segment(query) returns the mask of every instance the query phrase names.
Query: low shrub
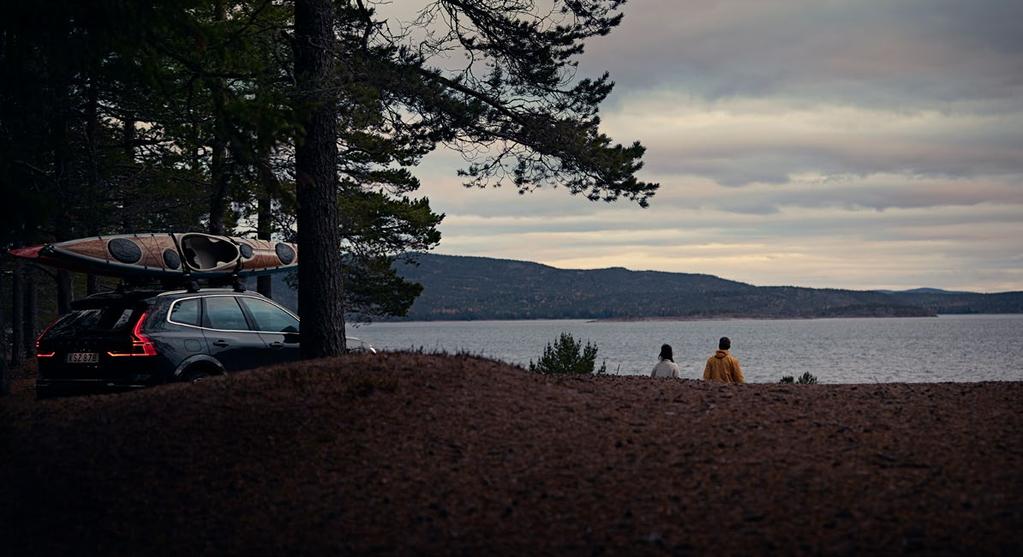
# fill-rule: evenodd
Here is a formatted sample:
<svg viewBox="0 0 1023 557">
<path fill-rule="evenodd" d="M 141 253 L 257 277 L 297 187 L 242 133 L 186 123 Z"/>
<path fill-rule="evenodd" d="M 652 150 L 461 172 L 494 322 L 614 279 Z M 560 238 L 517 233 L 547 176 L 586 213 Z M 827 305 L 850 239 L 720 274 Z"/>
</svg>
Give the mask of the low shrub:
<svg viewBox="0 0 1023 557">
<path fill-rule="evenodd" d="M 797 379 L 792 376 L 784 376 L 781 378 L 780 383 L 787 384 L 818 384 L 818 378 L 810 373 L 806 372 Z"/>
</svg>

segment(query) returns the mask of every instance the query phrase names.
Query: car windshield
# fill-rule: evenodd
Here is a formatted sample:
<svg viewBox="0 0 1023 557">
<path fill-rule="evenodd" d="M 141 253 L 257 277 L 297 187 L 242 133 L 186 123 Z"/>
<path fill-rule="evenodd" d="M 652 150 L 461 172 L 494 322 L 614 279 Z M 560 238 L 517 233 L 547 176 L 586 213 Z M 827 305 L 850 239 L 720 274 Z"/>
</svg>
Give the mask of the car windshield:
<svg viewBox="0 0 1023 557">
<path fill-rule="evenodd" d="M 58 321 L 46 332 L 45 339 L 61 339 L 72 338 L 88 334 L 128 331 L 132 326 L 139 309 L 122 305 L 112 305 L 107 307 L 82 309 L 74 311 L 66 315 Z"/>
</svg>

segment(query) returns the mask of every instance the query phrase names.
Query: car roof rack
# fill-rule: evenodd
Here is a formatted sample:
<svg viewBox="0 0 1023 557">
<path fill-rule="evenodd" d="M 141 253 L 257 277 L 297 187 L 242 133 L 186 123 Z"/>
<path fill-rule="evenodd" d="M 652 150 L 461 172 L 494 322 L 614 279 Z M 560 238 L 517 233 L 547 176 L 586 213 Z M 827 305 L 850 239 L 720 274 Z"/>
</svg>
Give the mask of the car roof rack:
<svg viewBox="0 0 1023 557">
<path fill-rule="evenodd" d="M 172 279 L 164 278 L 160 279 L 124 277 L 118 284 L 115 291 L 122 293 L 133 290 L 150 290 L 157 288 L 164 290 L 170 290 L 183 289 L 190 293 L 197 293 L 203 288 L 224 288 L 229 287 L 238 292 L 246 292 L 246 287 L 241 277 L 236 273 L 229 276 L 214 278 L 196 279 L 186 274 L 178 279 Z"/>
</svg>

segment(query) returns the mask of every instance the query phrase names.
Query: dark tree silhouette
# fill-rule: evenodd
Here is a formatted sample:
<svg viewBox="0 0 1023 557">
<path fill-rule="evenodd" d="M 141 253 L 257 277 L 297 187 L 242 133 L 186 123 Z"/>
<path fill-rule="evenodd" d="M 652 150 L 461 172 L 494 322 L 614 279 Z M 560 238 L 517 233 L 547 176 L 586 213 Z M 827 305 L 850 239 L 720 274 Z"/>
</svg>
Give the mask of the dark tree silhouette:
<svg viewBox="0 0 1023 557">
<path fill-rule="evenodd" d="M 628 146 L 616 144 L 599 130 L 598 106 L 613 89 L 609 76 L 576 80 L 575 73 L 585 39 L 606 34 L 621 21 L 622 0 L 562 0 L 545 9 L 537 3 L 500 0 L 439 0 L 427 4 L 413 22 L 394 25 L 380 18 L 369 3 L 357 0 L 338 3 L 333 35 L 314 44 L 322 50 L 332 49 L 335 66 L 332 82 L 309 80 L 300 83 L 299 98 L 308 103 L 311 85 L 332 90 L 339 156 L 335 161 L 342 200 L 371 191 L 412 192 L 420 185 L 410 169 L 440 144 L 460 151 L 471 161 L 461 172 L 467 185 L 484 186 L 511 183 L 523 193 L 544 186 L 564 187 L 591 200 L 615 201 L 623 196 L 644 206 L 659 186 L 636 179 L 644 149 L 638 142 Z M 322 304 L 335 285 L 321 274 L 343 275 L 343 271 L 309 249 L 338 251 L 325 234 L 333 217 L 329 210 L 304 213 L 302 198 L 310 195 L 299 176 L 299 230 L 303 261 L 316 257 L 317 269 L 300 271 L 299 305 L 304 317 L 303 330 L 330 339 L 344 334 L 328 330 L 342 321 L 326 314 L 309 319 L 304 308 L 307 299 Z M 296 74 L 300 76 L 319 60 L 302 49 L 313 46 L 311 31 L 298 24 L 306 2 L 296 4 Z M 451 69 L 452 53 L 464 55 L 463 67 Z M 317 129 L 306 129 L 306 143 L 319 137 Z M 311 167 L 300 166 L 313 184 Z M 333 355 L 311 348 L 307 355 Z M 318 282 L 307 285 L 307 276 Z"/>
<path fill-rule="evenodd" d="M 341 241 L 338 216 L 336 160 L 337 156 L 336 114 L 332 94 L 334 5 L 330 0 L 296 0 L 294 49 L 296 89 L 296 111 L 301 132 L 296 139 L 295 169 L 298 210 L 299 282 L 299 310 L 304 322 L 301 348 L 304 358 L 338 355 L 345 351 L 344 319 L 340 245 Z"/>
<path fill-rule="evenodd" d="M 396 275 L 389 264 L 401 253 L 435 247 L 440 219 L 415 192 L 421 186 L 413 171 L 423 157 L 440 146 L 460 151 L 469 161 L 461 173 L 469 186 L 511 184 L 524 192 L 543 186 L 562 187 L 593 200 L 631 199 L 644 206 L 658 186 L 636 179 L 644 149 L 640 144 L 619 145 L 601 132 L 597 106 L 611 91 L 610 77 L 576 78 L 576 60 L 587 39 L 606 34 L 620 22 L 623 0 L 434 0 L 410 22 L 389 22 L 367 0 L 194 0 L 142 2 L 97 1 L 48 3 L 45 18 L 32 2 L 6 5 L 0 23 L 0 183 L 6 196 L 0 220 L 0 248 L 117 232 L 206 229 L 218 232 L 290 237 L 295 223 L 301 252 L 299 308 L 303 317 L 303 353 L 311 357 L 343 352 L 345 310 L 402 315 L 421 289 Z M 62 309 L 72 300 L 73 286 L 67 274 L 55 274 Z M 344 278 L 355 281 L 346 293 Z"/>
</svg>

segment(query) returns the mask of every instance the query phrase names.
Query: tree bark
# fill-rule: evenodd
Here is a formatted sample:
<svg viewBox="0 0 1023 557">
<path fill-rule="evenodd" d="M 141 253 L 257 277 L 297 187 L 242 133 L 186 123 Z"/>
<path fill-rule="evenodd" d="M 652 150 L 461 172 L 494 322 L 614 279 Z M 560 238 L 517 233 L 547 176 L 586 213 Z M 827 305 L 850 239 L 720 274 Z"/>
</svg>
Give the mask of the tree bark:
<svg viewBox="0 0 1023 557">
<path fill-rule="evenodd" d="M 91 78 L 87 92 L 86 117 L 86 139 L 88 172 L 87 176 L 90 195 L 97 195 L 98 174 L 99 176 L 97 154 L 97 132 L 99 127 L 98 108 L 98 104 L 99 96 L 97 87 L 95 83 L 95 78 Z M 91 218 L 97 218 L 95 214 Z"/>
<path fill-rule="evenodd" d="M 5 315 L 3 311 L 3 304 L 0 304 L 0 397 L 9 394 L 10 390 L 10 380 L 8 372 L 7 357 L 6 348 L 7 350 L 7 337 L 6 332 L 7 328 L 6 324 Z M 3 278 L 6 273 L 0 272 L 0 299 L 2 299 L 4 288 L 4 283 Z"/>
<path fill-rule="evenodd" d="M 35 351 L 36 324 L 38 311 L 37 304 L 38 299 L 34 273 L 30 271 L 24 274 L 24 292 L 25 296 L 24 307 L 24 353 L 26 358 L 34 357 Z"/>
<path fill-rule="evenodd" d="M 260 185 L 257 212 L 257 239 L 271 241 L 273 232 L 272 215 L 273 193 L 277 187 L 277 183 L 270 160 L 269 153 L 263 153 L 257 163 Z M 259 275 L 257 279 L 257 291 L 264 296 L 272 299 L 272 277 L 268 275 Z"/>
<path fill-rule="evenodd" d="M 296 0 L 294 54 L 297 91 L 295 102 L 301 131 L 296 139 L 296 180 L 298 209 L 299 283 L 299 309 L 303 320 L 301 350 L 303 358 L 335 356 L 345 352 L 345 326 L 342 302 L 343 286 L 341 277 L 340 236 L 337 194 L 336 157 L 336 111 L 331 83 L 334 36 L 333 32 L 334 12 L 331 0 Z"/>
<path fill-rule="evenodd" d="M 211 234 L 220 235 L 224 234 L 224 219 L 227 209 L 227 198 L 229 182 L 229 176 L 227 170 L 226 154 L 227 150 L 223 127 L 223 96 L 218 88 L 213 88 L 215 121 L 214 130 L 214 135 L 211 145 L 211 172 L 212 190 L 210 198 L 210 214 L 208 230 Z"/>
<path fill-rule="evenodd" d="M 99 126 L 98 107 L 99 94 L 94 76 L 90 81 L 88 92 L 88 100 L 86 108 L 86 137 L 88 164 L 87 180 L 90 209 L 89 219 L 91 223 L 89 229 L 91 235 L 99 235 L 100 231 L 101 211 L 97 200 L 100 194 L 99 189 L 98 133 Z M 98 276 L 91 274 L 86 275 L 86 291 L 89 296 L 98 292 Z"/>
<path fill-rule="evenodd" d="M 22 264 L 16 263 L 12 276 L 12 289 L 11 294 L 12 298 L 11 321 L 12 331 L 10 363 L 12 368 L 20 366 L 24 360 L 24 338 L 25 334 L 24 317 L 24 270 Z"/>
<path fill-rule="evenodd" d="M 65 270 L 58 270 L 56 274 L 57 298 L 57 306 L 58 314 L 62 316 L 70 312 L 73 299 L 73 281 L 72 272 Z"/>
<path fill-rule="evenodd" d="M 80 191 L 72 184 L 73 164 L 71 149 L 69 141 L 69 127 L 68 108 L 71 104 L 67 84 L 61 80 L 55 87 L 59 99 L 58 108 L 54 112 L 51 131 L 52 137 L 54 168 L 58 199 L 72 202 L 60 203 L 61 210 L 54 214 L 53 228 L 57 242 L 72 239 L 74 234 L 71 229 L 72 217 L 71 211 L 76 204 L 75 201 L 81 199 Z M 70 305 L 73 295 L 71 290 L 72 282 L 70 271 L 59 269 L 56 274 L 57 305 L 58 313 L 63 315 L 70 311 Z M 89 192 L 85 196 L 90 198 L 89 204 L 92 197 Z"/>
<path fill-rule="evenodd" d="M 258 202 L 257 217 L 257 238 L 263 240 L 271 240 L 272 234 L 271 217 L 272 219 L 272 200 L 270 196 L 270 192 L 264 188 L 260 195 Z M 272 299 L 272 277 L 268 275 L 261 275 L 257 277 L 257 291 L 262 295 Z"/>
<path fill-rule="evenodd" d="M 134 165 L 136 133 L 136 119 L 132 116 L 129 115 L 123 122 L 122 134 L 127 162 L 129 166 Z"/>
<path fill-rule="evenodd" d="M 212 97 L 214 123 L 213 136 L 211 144 L 211 174 L 212 190 L 210 200 L 210 213 L 208 231 L 212 234 L 220 235 L 224 234 L 224 220 L 227 209 L 227 199 L 230 182 L 227 158 L 227 145 L 228 139 L 225 110 L 226 98 L 224 79 L 220 78 L 210 78 L 205 81 Z M 215 1 L 214 20 L 222 23 L 226 18 L 226 6 L 223 0 Z M 217 50 L 217 54 L 220 60 L 224 60 L 224 52 L 221 45 Z"/>
<path fill-rule="evenodd" d="M 128 168 L 133 168 L 135 160 L 136 122 L 134 115 L 129 114 L 123 122 L 122 134 L 124 145 L 124 154 Z M 134 206 L 132 196 L 123 196 L 124 205 L 121 211 L 121 223 L 124 230 L 130 230 L 131 224 L 131 219 L 130 215 L 134 214 Z"/>
</svg>

